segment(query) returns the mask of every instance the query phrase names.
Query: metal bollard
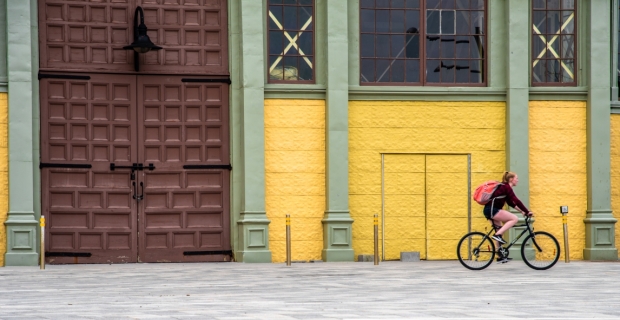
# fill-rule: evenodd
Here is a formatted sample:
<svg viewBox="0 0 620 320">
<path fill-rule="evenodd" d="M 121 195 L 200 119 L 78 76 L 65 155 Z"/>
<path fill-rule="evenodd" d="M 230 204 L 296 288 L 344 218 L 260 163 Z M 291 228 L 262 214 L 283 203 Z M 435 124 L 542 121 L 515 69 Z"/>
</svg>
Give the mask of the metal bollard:
<svg viewBox="0 0 620 320">
<path fill-rule="evenodd" d="M 379 244 L 378 237 L 378 216 L 376 213 L 374 216 L 374 265 L 379 265 L 379 247 L 378 242 Z"/>
<path fill-rule="evenodd" d="M 286 264 L 287 266 L 291 266 L 291 243 L 290 224 L 290 216 L 288 213 L 286 216 Z"/>
<path fill-rule="evenodd" d="M 45 269 L 45 220 L 44 216 L 41 216 L 40 221 L 41 234 L 40 249 L 40 269 L 43 270 Z"/>
<path fill-rule="evenodd" d="M 568 206 L 560 206 L 560 211 L 562 215 L 563 229 L 564 237 L 565 257 L 565 263 L 570 263 L 569 250 L 568 233 L 567 222 Z"/>
</svg>

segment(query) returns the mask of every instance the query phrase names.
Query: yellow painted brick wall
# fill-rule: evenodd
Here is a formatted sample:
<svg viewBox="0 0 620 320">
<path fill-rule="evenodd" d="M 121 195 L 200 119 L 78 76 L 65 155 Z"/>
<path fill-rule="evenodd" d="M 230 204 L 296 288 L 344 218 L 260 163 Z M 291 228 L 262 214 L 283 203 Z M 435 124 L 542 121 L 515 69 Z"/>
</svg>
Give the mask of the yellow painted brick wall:
<svg viewBox="0 0 620 320">
<path fill-rule="evenodd" d="M 373 254 L 373 214 L 381 214 L 381 153 L 472 153 L 472 188 L 486 180 L 499 179 L 505 167 L 505 102 L 422 102 L 400 101 L 349 101 L 349 195 L 351 215 L 353 219 L 353 247 L 356 254 Z M 421 227 L 422 219 L 411 213 L 408 219 L 401 219 L 401 223 L 410 227 L 415 232 L 424 232 L 432 238 L 433 234 L 452 235 L 459 239 L 465 232 L 467 226 L 462 222 L 443 228 L 439 222 L 444 211 L 428 211 L 430 207 L 457 211 L 468 204 L 434 191 L 435 198 L 425 195 L 421 200 L 413 180 L 420 181 L 420 172 L 427 172 L 427 179 L 446 180 L 436 170 L 415 168 L 419 159 L 410 157 L 398 160 L 404 167 L 399 169 L 395 166 L 391 173 L 398 173 L 402 184 L 409 184 L 412 190 L 403 192 L 393 201 L 402 201 L 403 211 L 420 207 L 420 201 L 426 202 L 427 210 L 424 214 L 430 228 Z M 483 230 L 488 225 L 482 213 L 482 207 L 472 202 L 472 229 Z M 419 243 L 410 247 L 400 244 L 405 250 L 423 251 Z M 386 242 L 386 259 L 388 254 L 394 255 Z M 386 214 L 386 235 L 390 230 Z M 455 253 L 456 245 L 445 249 Z M 407 235 L 411 239 L 419 238 L 419 235 Z M 433 252 L 428 255 L 433 260 Z M 446 177 L 449 181 L 455 177 Z M 408 194 L 408 200 L 402 197 Z M 385 172 L 388 179 L 390 172 Z M 388 197 L 386 205 L 390 203 Z"/>
<path fill-rule="evenodd" d="M 6 93 L 0 93 L 0 266 L 4 266 L 4 255 L 5 257 L 7 243 L 5 222 L 7 217 L 8 207 L 8 135 L 7 131 L 8 127 L 8 97 Z"/>
<path fill-rule="evenodd" d="M 614 217 L 620 221 L 620 115 L 612 114 L 611 117 L 611 204 Z M 620 248 L 620 225 L 616 224 L 615 229 L 615 244 L 616 248 Z"/>
<path fill-rule="evenodd" d="M 285 235 L 285 214 L 291 214 L 292 260 L 320 260 L 323 247 L 323 230 L 322 223 L 325 207 L 325 100 L 266 99 L 265 104 L 265 146 L 266 186 L 266 205 L 267 217 L 271 222 L 269 228 L 269 243 L 273 262 L 283 262 L 286 258 Z"/>
<path fill-rule="evenodd" d="M 578 101 L 531 101 L 529 105 L 530 183 L 530 208 L 536 215 L 535 229 L 547 231 L 553 234 L 558 240 L 562 249 L 561 259 L 564 259 L 563 238 L 563 227 L 559 207 L 564 204 L 569 206 L 568 224 L 569 230 L 570 258 L 576 260 L 583 259 L 583 249 L 585 245 L 585 229 L 583 221 L 586 215 L 587 203 L 586 128 L 586 102 Z"/>
</svg>

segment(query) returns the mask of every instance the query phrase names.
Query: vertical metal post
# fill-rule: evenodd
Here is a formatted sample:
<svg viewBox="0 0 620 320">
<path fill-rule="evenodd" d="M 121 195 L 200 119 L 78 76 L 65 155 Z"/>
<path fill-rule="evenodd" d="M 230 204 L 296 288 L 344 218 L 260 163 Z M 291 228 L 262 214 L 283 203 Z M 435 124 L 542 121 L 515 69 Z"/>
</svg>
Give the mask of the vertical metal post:
<svg viewBox="0 0 620 320">
<path fill-rule="evenodd" d="M 44 216 L 41 216 L 40 221 L 41 234 L 40 237 L 41 241 L 40 242 L 40 269 L 43 270 L 45 269 L 45 220 Z"/>
<path fill-rule="evenodd" d="M 378 232 L 378 216 L 376 213 L 374 216 L 374 265 L 379 265 L 379 250 Z"/>
<path fill-rule="evenodd" d="M 567 222 L 568 206 L 561 206 L 560 209 L 562 216 L 564 238 L 565 256 L 565 263 L 570 263 L 569 250 L 568 233 Z"/>
<path fill-rule="evenodd" d="M 286 216 L 286 264 L 287 266 L 291 266 L 291 243 L 290 224 L 290 216 L 288 213 Z"/>
<path fill-rule="evenodd" d="M 472 204 L 471 183 L 471 154 L 468 154 L 467 157 L 468 177 L 468 233 L 471 232 L 471 208 Z"/>
<path fill-rule="evenodd" d="M 381 185 L 381 198 L 382 196 L 381 202 L 382 206 L 381 210 L 382 228 L 381 232 L 382 232 L 381 238 L 382 240 L 382 259 L 385 260 L 385 176 L 385 164 L 384 166 L 385 159 L 384 154 L 381 154 L 381 180 L 382 178 Z"/>
</svg>

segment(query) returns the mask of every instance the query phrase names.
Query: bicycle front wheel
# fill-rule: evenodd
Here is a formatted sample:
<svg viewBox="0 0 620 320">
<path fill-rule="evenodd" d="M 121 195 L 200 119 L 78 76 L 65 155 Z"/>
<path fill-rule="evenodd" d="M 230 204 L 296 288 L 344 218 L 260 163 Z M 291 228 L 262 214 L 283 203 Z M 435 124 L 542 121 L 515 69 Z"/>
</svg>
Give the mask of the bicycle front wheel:
<svg viewBox="0 0 620 320">
<path fill-rule="evenodd" d="M 527 237 L 523 242 L 521 249 L 521 254 L 524 261 L 528 266 L 536 270 L 545 270 L 550 268 L 557 263 L 560 255 L 560 247 L 558 242 L 554 236 L 544 231 L 537 231 Z"/>
<path fill-rule="evenodd" d="M 457 256 L 461 264 L 465 267 L 471 270 L 481 270 L 487 267 L 492 263 L 495 256 L 495 247 L 493 241 L 483 233 L 479 232 L 470 232 L 461 238 L 457 247 Z"/>
</svg>

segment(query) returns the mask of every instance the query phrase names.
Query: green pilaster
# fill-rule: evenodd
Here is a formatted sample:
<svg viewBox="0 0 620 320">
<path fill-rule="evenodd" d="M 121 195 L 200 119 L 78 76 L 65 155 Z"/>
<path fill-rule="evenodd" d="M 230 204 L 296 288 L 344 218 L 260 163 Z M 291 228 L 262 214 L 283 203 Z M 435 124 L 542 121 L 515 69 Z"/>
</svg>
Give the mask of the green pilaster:
<svg viewBox="0 0 620 320">
<path fill-rule="evenodd" d="M 32 31 L 31 20 L 33 12 L 30 1 L 7 1 L 7 25 L 9 101 L 9 205 L 8 218 L 6 222 L 8 242 L 5 264 L 11 266 L 30 265 L 34 266 L 38 265 L 37 242 L 38 223 L 35 219 L 33 192 L 34 188 L 33 163 L 33 90 L 32 75 Z"/>
<path fill-rule="evenodd" d="M 323 261 L 354 261 L 354 253 L 352 247 L 352 225 L 353 221 L 350 216 L 348 201 L 348 89 L 349 78 L 347 56 L 348 48 L 348 10 L 347 1 L 335 1 L 325 1 L 327 19 L 327 67 L 326 110 L 326 209 L 323 224 L 324 241 L 322 255 Z"/>
<path fill-rule="evenodd" d="M 507 69 L 506 80 L 507 86 L 506 109 L 506 170 L 517 173 L 519 177 L 519 186 L 515 188 L 515 192 L 525 205 L 529 207 L 529 81 L 529 71 L 530 67 L 529 56 L 529 35 L 531 28 L 529 21 L 530 1 L 505 1 L 506 22 L 508 22 L 507 39 L 511 39 L 506 43 L 507 53 Z M 520 257 L 520 246 L 512 246 L 511 257 Z M 509 233 L 510 240 L 522 231 L 518 228 L 512 228 Z"/>
<path fill-rule="evenodd" d="M 238 29 L 232 32 L 232 37 L 237 43 L 233 42 L 233 47 L 239 50 L 240 54 L 232 54 L 240 60 L 238 74 L 233 74 L 233 81 L 240 90 L 240 94 L 233 97 L 233 112 L 239 112 L 237 119 L 241 129 L 232 133 L 239 135 L 233 139 L 240 139 L 239 154 L 234 157 L 235 163 L 234 170 L 238 171 L 233 178 L 233 182 L 240 182 L 242 190 L 233 194 L 240 205 L 233 205 L 241 210 L 236 220 L 238 225 L 237 236 L 238 245 L 235 249 L 235 259 L 240 262 L 271 262 L 271 253 L 269 249 L 268 221 L 265 206 L 265 163 L 264 130 L 264 85 L 265 63 L 263 53 L 263 39 L 264 23 L 263 18 L 265 11 L 262 1 L 250 0 L 238 0 L 236 4 L 232 4 L 233 14 L 237 13 L 238 21 Z M 233 72 L 238 71 L 233 67 Z"/>
<path fill-rule="evenodd" d="M 607 75 L 612 66 L 610 56 L 611 48 L 610 44 L 611 30 L 610 20 L 611 16 L 610 1 L 586 1 L 584 5 L 588 16 L 589 27 L 586 37 L 580 38 L 587 43 L 587 58 L 585 62 L 587 66 L 589 86 L 587 109 L 587 190 L 588 196 L 586 218 L 584 219 L 586 231 L 586 244 L 584 250 L 584 260 L 618 260 L 618 252 L 615 246 L 615 224 L 617 220 L 613 218 L 611 207 L 610 156 L 610 84 Z"/>
<path fill-rule="evenodd" d="M 7 92 L 8 79 L 7 72 L 7 42 L 6 5 L 6 0 L 0 0 L 0 92 Z"/>
</svg>

